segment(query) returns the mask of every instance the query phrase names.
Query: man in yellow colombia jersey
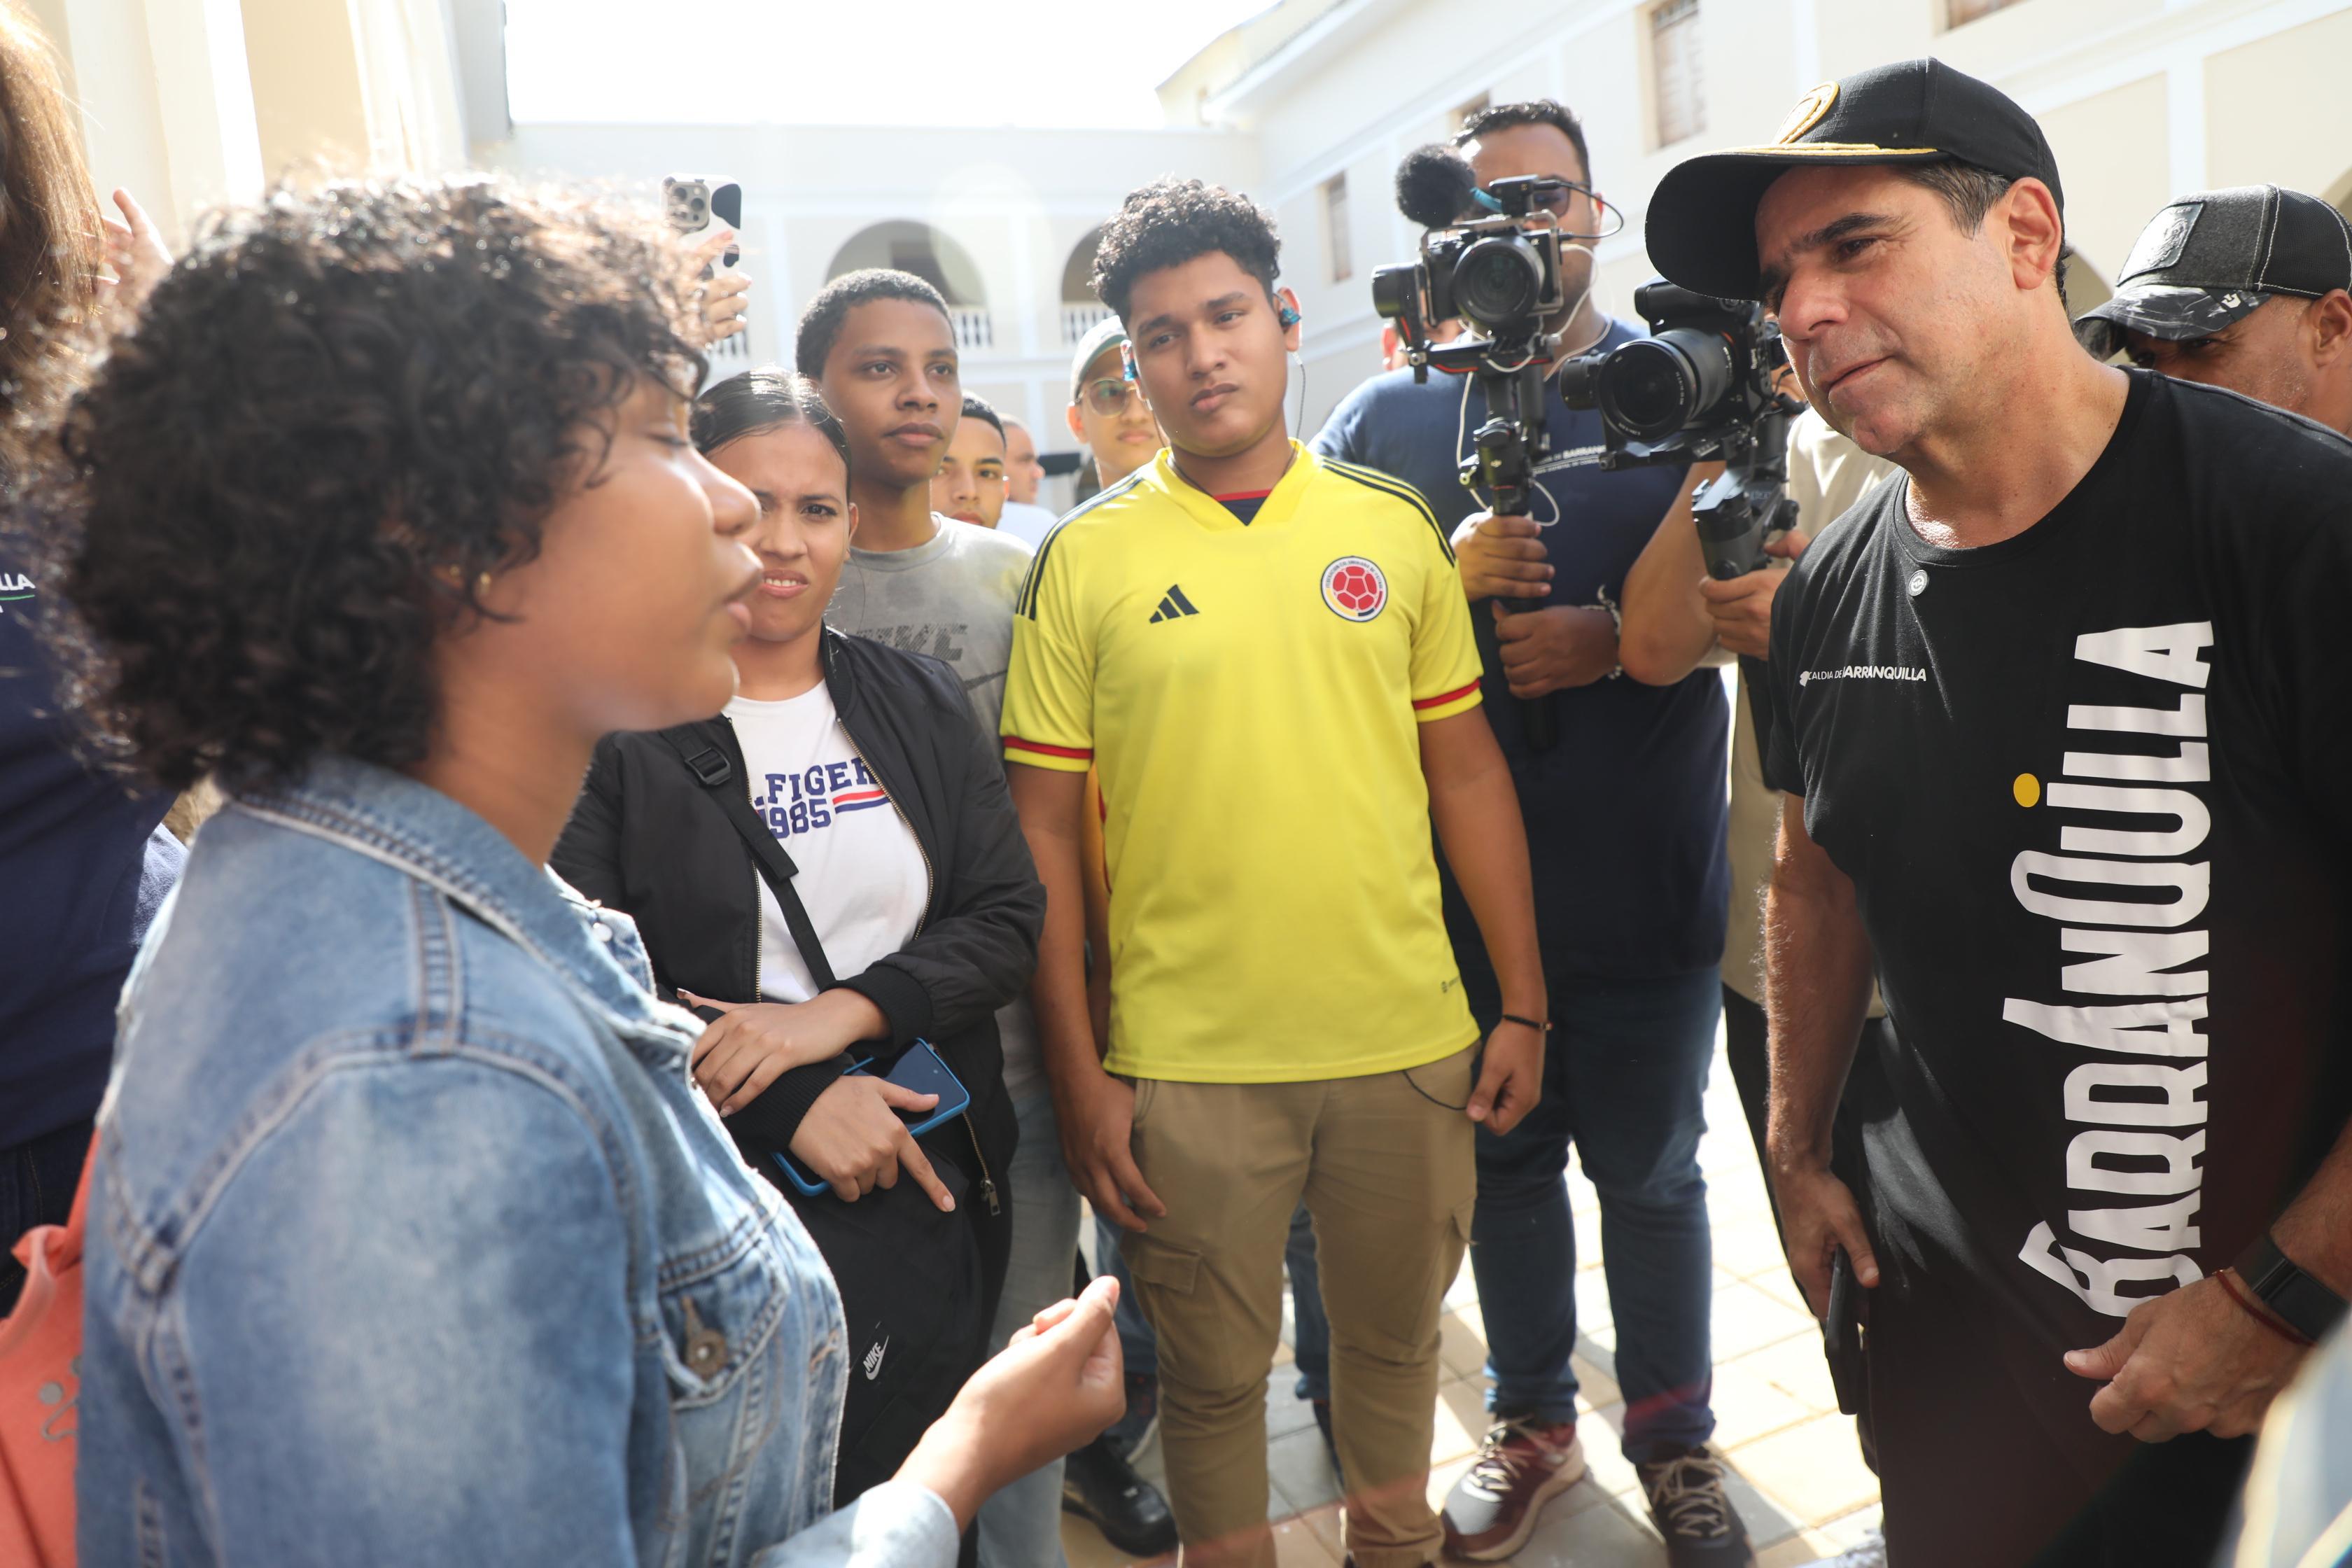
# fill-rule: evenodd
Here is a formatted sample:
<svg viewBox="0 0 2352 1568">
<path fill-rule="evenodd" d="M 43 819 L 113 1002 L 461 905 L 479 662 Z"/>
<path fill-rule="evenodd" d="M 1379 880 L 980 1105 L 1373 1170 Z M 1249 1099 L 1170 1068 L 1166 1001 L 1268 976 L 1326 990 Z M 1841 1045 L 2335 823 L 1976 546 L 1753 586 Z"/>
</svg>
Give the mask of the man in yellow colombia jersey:
<svg viewBox="0 0 2352 1568">
<path fill-rule="evenodd" d="M 1424 1496 L 1443 1296 L 1460 1268 L 1475 1196 L 1473 1123 L 1506 1130 L 1532 1106 L 1540 1079 L 1546 1005 L 1517 797 L 1483 713 L 1468 611 L 1444 536 L 1410 486 L 1307 452 L 1284 424 L 1285 353 L 1297 345 L 1296 300 L 1274 287 L 1278 244 L 1267 216 L 1245 198 L 1195 182 L 1162 181 L 1132 193 L 1100 237 L 1094 287 L 1129 327 L 1131 367 L 1170 444 L 1153 461 L 1064 520 L 1045 541 L 1020 601 L 1003 723 L 1009 776 L 1050 900 L 1034 994 L 1067 1163 L 1081 1191 L 1125 1228 L 1123 1252 L 1160 1342 L 1164 1459 L 1188 1563 L 1271 1565 L 1263 1390 L 1279 1339 L 1283 1239 L 1302 1194 L 1315 1222 L 1331 1329 L 1334 1432 L 1351 1489 L 1347 1546 L 1360 1568 L 1412 1568 L 1437 1561 L 1443 1537 Z M 1078 860 L 1084 773 L 1101 775 L 1110 896 L 1110 1038 L 1095 1040 L 1084 994 Z M 1507 1014 L 1482 1058 L 1441 918 L 1431 819 L 1495 955 Z"/>
</svg>

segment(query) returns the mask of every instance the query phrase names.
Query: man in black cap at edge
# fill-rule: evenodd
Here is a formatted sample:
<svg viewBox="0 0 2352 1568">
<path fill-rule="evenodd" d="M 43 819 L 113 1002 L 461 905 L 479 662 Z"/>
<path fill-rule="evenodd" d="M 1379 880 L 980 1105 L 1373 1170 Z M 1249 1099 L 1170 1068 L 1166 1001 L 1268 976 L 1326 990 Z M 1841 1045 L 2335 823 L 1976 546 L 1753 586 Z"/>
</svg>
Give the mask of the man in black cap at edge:
<svg viewBox="0 0 2352 1568">
<path fill-rule="evenodd" d="M 2063 241 L 2059 174 L 2033 120 L 1998 91 L 1933 60 L 1875 68 L 1809 92 L 1773 144 L 1688 161 L 1662 181 L 1648 214 L 1649 254 L 1672 281 L 1774 309 L 1808 400 L 1844 434 L 1902 468 L 1801 558 L 1773 605 L 1766 776 L 1788 794 L 1768 914 L 1771 1175 L 1794 1269 L 1823 1312 L 1841 1251 L 1857 1278 L 1890 1562 L 1897 1566 L 2208 1563 L 2253 1427 L 2352 1288 L 2352 1040 L 2336 977 L 2347 947 L 2345 781 L 2352 776 L 2352 669 L 2340 656 L 2340 605 L 2352 582 L 2352 442 L 2235 395 L 2100 364 L 2079 349 L 2053 280 Z M 1894 1110 L 1865 1129 L 1871 1213 L 1827 1169 L 1831 1124 L 1875 968 L 1895 1023 Z"/>
<path fill-rule="evenodd" d="M 2241 393 L 2352 436 L 2352 222 L 2318 197 L 2273 185 L 2250 185 L 2200 193 L 2173 200 L 2150 222 L 2126 259 L 2114 297 L 2075 320 L 2076 337 L 2099 359 L 2121 352 L 2141 368 Z"/>
</svg>

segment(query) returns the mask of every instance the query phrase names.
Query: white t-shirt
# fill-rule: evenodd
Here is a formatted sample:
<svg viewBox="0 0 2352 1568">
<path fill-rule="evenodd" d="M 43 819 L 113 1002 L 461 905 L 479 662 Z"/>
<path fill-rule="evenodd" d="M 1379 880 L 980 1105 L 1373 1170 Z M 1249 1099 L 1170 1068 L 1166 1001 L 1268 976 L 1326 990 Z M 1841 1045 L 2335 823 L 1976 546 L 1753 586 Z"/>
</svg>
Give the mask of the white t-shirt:
<svg viewBox="0 0 2352 1568">
<path fill-rule="evenodd" d="M 996 531 L 1010 537 L 1020 539 L 1034 549 L 1042 543 L 1045 536 L 1058 520 L 1058 514 L 1045 506 L 1009 500 L 1004 505 Z"/>
<path fill-rule="evenodd" d="M 907 945 L 920 924 L 929 892 L 929 871 L 913 830 L 863 761 L 839 719 L 823 681 L 800 697 L 780 701 L 730 700 L 726 709 L 744 754 L 751 803 L 797 868 L 793 883 L 836 977 L 852 976 Z M 817 990 L 763 876 L 760 880 L 762 917 L 759 988 L 763 1000 L 786 1003 L 807 1002 Z"/>
</svg>

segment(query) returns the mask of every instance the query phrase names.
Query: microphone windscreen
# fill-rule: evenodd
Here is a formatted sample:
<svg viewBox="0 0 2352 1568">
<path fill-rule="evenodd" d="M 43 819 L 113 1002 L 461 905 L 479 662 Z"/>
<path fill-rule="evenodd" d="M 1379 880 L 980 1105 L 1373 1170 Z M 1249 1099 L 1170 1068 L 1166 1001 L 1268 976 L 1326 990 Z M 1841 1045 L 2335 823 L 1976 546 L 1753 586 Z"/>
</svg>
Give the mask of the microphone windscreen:
<svg viewBox="0 0 2352 1568">
<path fill-rule="evenodd" d="M 1405 217 L 1425 229 L 1445 228 L 1456 223 L 1474 204 L 1476 178 L 1468 162 L 1456 149 L 1444 143 L 1430 143 L 1409 153 L 1398 165 L 1395 179 L 1396 205 Z"/>
</svg>

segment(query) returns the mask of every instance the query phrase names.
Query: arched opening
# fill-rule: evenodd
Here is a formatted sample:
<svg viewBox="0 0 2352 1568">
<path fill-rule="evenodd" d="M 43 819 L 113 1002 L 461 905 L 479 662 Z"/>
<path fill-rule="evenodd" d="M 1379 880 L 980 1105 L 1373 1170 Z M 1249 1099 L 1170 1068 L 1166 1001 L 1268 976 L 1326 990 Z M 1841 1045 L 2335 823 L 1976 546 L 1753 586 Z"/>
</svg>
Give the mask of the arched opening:
<svg viewBox="0 0 2352 1568">
<path fill-rule="evenodd" d="M 981 272 L 967 252 L 950 237 L 931 226 L 912 220 L 888 220 L 858 231 L 835 252 L 826 274 L 827 281 L 852 271 L 872 268 L 889 268 L 913 274 L 937 288 L 948 303 L 959 349 L 967 352 L 992 350 L 994 338 Z"/>
<path fill-rule="evenodd" d="M 1098 321 L 1110 314 L 1109 309 L 1095 297 L 1089 282 L 1102 231 L 1099 225 L 1079 239 L 1065 263 L 1061 289 L 1062 340 L 1065 347 L 1075 348 Z"/>
</svg>

